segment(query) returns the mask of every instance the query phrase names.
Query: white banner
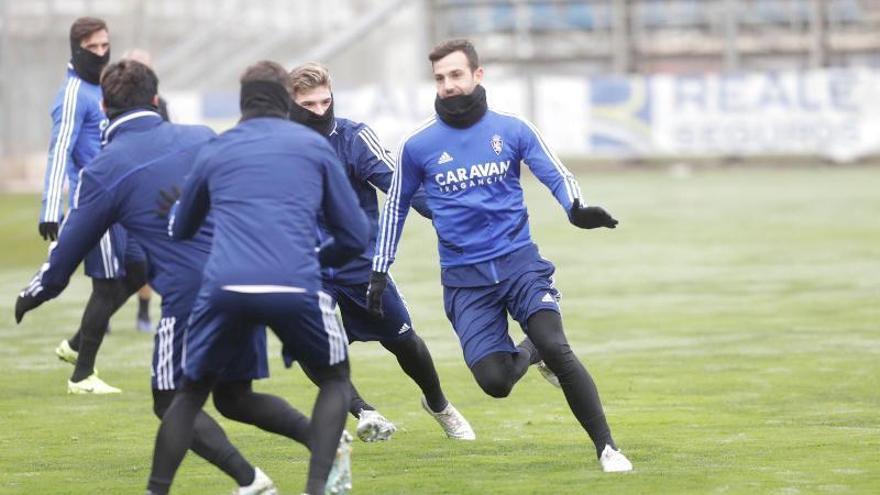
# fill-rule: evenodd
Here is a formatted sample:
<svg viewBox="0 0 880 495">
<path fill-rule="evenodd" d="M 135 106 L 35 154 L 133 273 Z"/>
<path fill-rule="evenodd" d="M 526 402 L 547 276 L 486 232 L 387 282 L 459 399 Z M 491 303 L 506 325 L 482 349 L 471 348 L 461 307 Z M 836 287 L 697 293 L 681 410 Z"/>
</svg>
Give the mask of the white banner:
<svg viewBox="0 0 880 495">
<path fill-rule="evenodd" d="M 558 153 L 616 157 L 783 154 L 820 155 L 842 162 L 880 152 L 880 71 L 865 69 L 749 73 L 732 75 L 712 74 L 582 78 L 564 76 L 546 76 L 535 80 L 531 118 Z M 363 122 L 373 127 L 388 149 L 394 151 L 401 139 L 434 113 L 434 84 L 427 83 L 416 86 L 371 86 L 335 91 L 337 116 Z M 513 79 L 486 79 L 485 83 L 490 106 L 529 117 L 529 91 L 524 81 Z M 237 120 L 237 99 L 225 98 L 203 98 L 202 120 L 226 128 Z M 225 99 L 231 102 L 221 111 L 216 109 Z"/>
<path fill-rule="evenodd" d="M 691 76 L 669 75 L 615 79 L 590 79 L 589 144 L 585 152 L 618 155 L 709 155 L 800 154 L 818 155 L 844 161 L 880 151 L 880 72 L 863 69 L 753 73 L 734 75 L 707 74 Z"/>
</svg>

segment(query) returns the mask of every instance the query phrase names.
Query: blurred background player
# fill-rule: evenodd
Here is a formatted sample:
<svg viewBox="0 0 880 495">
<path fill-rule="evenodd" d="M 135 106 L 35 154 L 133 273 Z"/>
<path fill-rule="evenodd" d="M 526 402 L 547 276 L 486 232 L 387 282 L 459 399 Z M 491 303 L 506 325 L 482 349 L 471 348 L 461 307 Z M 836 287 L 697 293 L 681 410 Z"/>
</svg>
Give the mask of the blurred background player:
<svg viewBox="0 0 880 495">
<path fill-rule="evenodd" d="M 152 293 L 150 286 L 146 284 L 138 290 L 138 309 L 136 319 L 136 330 L 144 332 L 152 332 L 152 323 L 149 312 L 150 301 Z M 153 68 L 152 57 L 148 51 L 141 49 L 135 48 L 124 53 L 122 58 L 136 61 L 148 67 Z M 170 121 L 166 100 L 159 95 L 156 111 L 165 121 Z"/>
<path fill-rule="evenodd" d="M 64 218 L 63 199 L 64 178 L 68 178 L 69 208 L 74 206 L 74 192 L 78 183 L 78 175 L 98 153 L 101 147 L 101 132 L 108 122 L 100 104 L 101 98 L 100 76 L 110 57 L 110 41 L 108 28 L 104 20 L 82 16 L 71 25 L 70 36 L 71 57 L 65 82 L 55 99 L 51 112 L 53 125 L 44 184 L 39 232 L 45 240 L 55 241 L 59 232 L 59 225 Z M 119 393 L 119 389 L 109 385 L 99 378 L 94 368 L 95 360 L 111 317 L 134 292 L 143 285 L 146 278 L 145 257 L 136 244 L 127 242 L 125 232 L 121 227 L 112 226 L 84 258 L 85 274 L 92 279 L 92 292 L 85 308 L 79 330 L 69 339 L 63 340 L 54 352 L 62 360 L 75 364 L 75 368 L 68 382 L 68 393 L 80 394 L 89 393 L 96 394 Z"/>
<path fill-rule="evenodd" d="M 125 52 L 122 58 L 127 59 L 134 60 L 154 69 L 151 55 L 147 50 L 136 48 Z M 161 95 L 158 98 L 158 102 L 157 111 L 164 121 L 170 121 L 170 119 L 167 102 Z M 149 287 L 145 286 L 145 291 L 139 292 L 139 296 L 145 296 L 148 302 L 149 300 Z"/>
<path fill-rule="evenodd" d="M 330 74 L 327 68 L 317 63 L 308 63 L 292 69 L 288 84 L 294 101 L 290 119 L 312 128 L 327 138 L 340 160 L 359 201 L 359 205 L 370 221 L 370 244 L 365 252 L 338 268 L 326 267 L 322 269 L 323 287 L 338 306 L 349 341 L 377 341 L 395 356 L 401 368 L 419 387 L 423 394 L 422 405 L 440 424 L 450 439 L 474 440 L 475 434 L 467 421 L 445 397 L 430 353 L 422 338 L 416 334 L 404 301 L 392 281 L 383 295 L 384 315 L 377 317 L 368 312 L 365 298 L 377 228 L 379 211 L 376 190 L 388 191 L 395 166 L 393 160 L 376 135 L 366 124 L 335 117 Z M 397 428 L 362 398 L 353 386 L 350 411 L 358 420 L 357 435 L 364 441 L 387 440 Z M 425 203 L 424 193 L 420 191 L 413 196 L 412 205 L 422 216 L 431 219 L 431 214 Z M 322 223 L 320 242 L 326 242 L 330 237 Z M 302 366 L 307 375 L 312 376 L 307 366 Z"/>
<path fill-rule="evenodd" d="M 48 261 L 16 301 L 16 320 L 20 322 L 26 312 L 59 295 L 67 285 L 74 270 L 110 225 L 119 221 L 148 254 L 151 261 L 151 281 L 162 296 L 162 316 L 154 342 L 151 376 L 154 414 L 162 418 L 182 380 L 181 364 L 184 357 L 184 335 L 211 242 L 209 230 L 204 228 L 190 241 L 175 243 L 167 236 L 167 217 L 156 214 L 156 200 L 162 190 L 181 183 L 192 166 L 195 155 L 215 134 L 207 127 L 166 124 L 156 111 L 158 79 L 151 69 L 140 63 L 124 59 L 107 67 L 101 80 L 104 108 L 110 120 L 104 136 L 105 146 L 88 167 L 82 171 L 72 208 Z M 195 419 L 190 448 L 237 481 L 240 494 L 271 493 L 274 484 L 264 473 L 247 462 L 229 441 L 220 426 L 207 414 L 200 412 Z M 265 332 L 255 332 L 240 360 L 223 374 L 222 383 L 240 383 L 267 376 Z M 282 427 L 307 432 L 308 420 L 292 410 L 260 404 L 260 409 L 274 416 L 275 423 L 290 422 Z M 236 404 L 219 400 L 216 405 L 222 414 L 232 417 L 238 416 Z"/>
<path fill-rule="evenodd" d="M 311 417 L 309 444 L 311 456 L 305 493 L 338 493 L 349 484 L 347 473 L 330 472 L 345 422 L 351 387 L 345 335 L 334 316 L 330 297 L 321 290 L 320 265 L 339 266 L 365 250 L 370 227 L 328 141 L 312 131 L 289 121 L 291 101 L 286 86 L 288 73 L 276 63 L 265 61 L 250 66 L 241 77 L 241 123 L 217 137 L 201 150 L 183 188 L 183 192 L 169 227 L 176 240 L 193 237 L 209 215 L 214 223 L 214 237 L 186 337 L 184 382 L 163 419 L 157 436 L 148 491 L 159 494 L 166 493 L 192 439 L 192 424 L 224 370 L 237 364 L 258 325 L 269 325 L 295 360 L 306 364 L 315 376 L 320 388 Z M 319 212 L 334 240 L 315 253 Z M 243 408 L 256 409 L 244 396 L 240 402 Z"/>
<path fill-rule="evenodd" d="M 615 227 L 618 223 L 603 208 L 581 206 L 581 193 L 575 178 L 549 149 L 532 124 L 516 116 L 488 109 L 482 81 L 483 71 L 473 46 L 468 40 L 453 40 L 437 45 L 429 55 L 436 85 L 435 109 L 438 113 L 406 138 L 399 151 L 398 166 L 382 213 L 368 295 L 368 308 L 378 314 L 382 312 L 390 265 L 394 260 L 398 241 L 414 193 L 424 186 L 438 239 L 445 309 L 462 345 L 465 360 L 479 386 L 491 397 L 505 398 L 530 365 L 543 361 L 558 378 L 571 410 L 593 441 L 604 472 L 630 471 L 633 465 L 616 449 L 594 382 L 569 346 L 563 330 L 557 291 L 553 285 L 554 265 L 541 257 L 529 231 L 528 216 L 520 183 L 521 163 L 526 163 L 538 179 L 547 186 L 567 212 L 569 221 L 579 228 Z M 519 323 L 528 337 L 515 347 L 508 332 L 508 313 Z"/>
</svg>

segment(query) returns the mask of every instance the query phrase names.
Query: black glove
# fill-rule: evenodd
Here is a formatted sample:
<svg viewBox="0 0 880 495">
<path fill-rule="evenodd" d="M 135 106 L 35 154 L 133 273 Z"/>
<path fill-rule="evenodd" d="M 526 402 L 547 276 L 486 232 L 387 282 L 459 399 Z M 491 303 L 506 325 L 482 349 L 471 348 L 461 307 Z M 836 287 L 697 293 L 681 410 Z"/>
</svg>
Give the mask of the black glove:
<svg viewBox="0 0 880 495">
<path fill-rule="evenodd" d="M 382 305 L 382 299 L 383 293 L 387 286 L 388 281 L 387 279 L 388 275 L 385 273 L 373 271 L 371 274 L 366 296 L 367 300 L 367 311 L 374 316 L 381 318 L 384 317 L 384 313 Z"/>
<path fill-rule="evenodd" d="M 600 227 L 615 228 L 619 222 L 602 208 L 597 206 L 581 207 L 580 200 L 576 197 L 569 212 L 570 222 L 577 227 L 585 229 L 592 229 Z"/>
<path fill-rule="evenodd" d="M 59 226 L 58 222 L 41 222 L 38 227 L 39 233 L 41 237 L 45 240 L 50 241 L 55 241 L 58 236 Z"/>
<path fill-rule="evenodd" d="M 41 305 L 43 301 L 39 301 L 36 297 L 23 292 L 17 298 L 15 306 L 15 318 L 17 324 L 21 322 L 25 314 L 30 311 Z"/>
<path fill-rule="evenodd" d="M 173 206 L 181 196 L 181 191 L 177 186 L 173 186 L 170 190 L 160 190 L 159 195 L 156 202 L 157 206 L 156 213 L 163 218 L 168 218 L 168 217 Z"/>
</svg>

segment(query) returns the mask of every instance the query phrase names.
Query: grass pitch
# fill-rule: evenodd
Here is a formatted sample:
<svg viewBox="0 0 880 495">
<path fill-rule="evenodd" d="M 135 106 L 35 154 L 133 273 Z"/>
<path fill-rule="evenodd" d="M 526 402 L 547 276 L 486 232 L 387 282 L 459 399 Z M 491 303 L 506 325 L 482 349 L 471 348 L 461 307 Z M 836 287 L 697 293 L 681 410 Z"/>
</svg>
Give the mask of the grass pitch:
<svg viewBox="0 0 880 495">
<path fill-rule="evenodd" d="M 354 380 L 365 396 L 401 429 L 389 443 L 354 445 L 355 494 L 434 494 L 879 493 L 880 485 L 880 168 L 816 168 L 792 170 L 734 169 L 699 172 L 683 177 L 660 172 L 578 173 L 587 200 L 607 206 L 622 223 L 616 231 L 581 231 L 571 227 L 544 187 L 532 181 L 527 185 L 533 232 L 544 256 L 555 262 L 568 337 L 598 383 L 616 440 L 635 464 L 636 472 L 620 475 L 601 474 L 590 443 L 569 412 L 561 394 L 531 370 L 507 400 L 494 400 L 482 394 L 464 366 L 459 346 L 443 313 L 433 232 L 426 221 L 410 215 L 394 274 L 409 302 L 416 328 L 430 346 L 448 397 L 469 418 L 479 438 L 473 443 L 447 441 L 434 421 L 419 408 L 417 388 L 400 372 L 394 359 L 376 344 L 354 344 L 351 349 Z M 117 397 L 66 396 L 64 387 L 72 368 L 54 358 L 53 347 L 76 328 L 88 291 L 87 281 L 78 274 L 64 295 L 28 315 L 21 327 L 13 324 L 13 300 L 45 257 L 45 244 L 36 237 L 38 197 L 4 196 L 0 198 L 0 233 L 4 240 L 0 268 L 0 360 L 0 493 L 142 493 L 148 473 L 157 421 L 152 415 L 149 387 L 150 336 L 133 331 L 134 304 L 119 312 L 97 360 L 101 376 L 125 391 Z M 246 457 L 266 471 L 286 494 L 300 494 L 307 465 L 306 450 L 291 442 L 221 418 L 221 423 Z M 201 459 L 188 454 L 173 486 L 177 494 L 229 493 L 234 483 Z M 307 412 L 317 391 L 298 370 L 285 370 L 275 358 L 271 377 L 256 388 L 282 395 Z M 273 337 L 270 352 L 276 356 L 279 348 Z"/>
</svg>

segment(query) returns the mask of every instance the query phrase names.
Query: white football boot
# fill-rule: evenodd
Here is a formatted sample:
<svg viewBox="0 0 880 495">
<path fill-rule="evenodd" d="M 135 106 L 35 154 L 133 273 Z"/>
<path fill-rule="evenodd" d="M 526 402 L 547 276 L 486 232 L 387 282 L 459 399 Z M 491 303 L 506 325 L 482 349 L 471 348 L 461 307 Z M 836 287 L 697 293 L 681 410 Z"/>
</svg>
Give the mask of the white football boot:
<svg viewBox="0 0 880 495">
<path fill-rule="evenodd" d="M 117 394 L 123 392 L 118 388 L 111 386 L 98 377 L 96 372 L 86 378 L 78 382 L 73 382 L 68 379 L 68 394 L 92 394 L 96 395 L 111 394 Z"/>
<path fill-rule="evenodd" d="M 535 364 L 536 367 L 544 379 L 552 385 L 557 388 L 561 388 L 558 376 L 549 368 L 543 360 Z"/>
<path fill-rule="evenodd" d="M 55 352 L 56 356 L 61 360 L 71 364 L 76 364 L 78 357 L 78 352 L 72 349 L 67 339 L 65 339 L 56 347 Z"/>
<path fill-rule="evenodd" d="M 611 446 L 606 444 L 606 445 L 600 456 L 599 461 L 604 472 L 628 472 L 633 470 L 632 464 L 623 453 L 618 450 L 613 449 Z"/>
<path fill-rule="evenodd" d="M 326 482 L 324 495 L 344 495 L 349 494 L 352 488 L 351 456 L 352 448 L 352 437 L 347 431 L 343 430 L 339 443 L 334 461 Z"/>
<path fill-rule="evenodd" d="M 396 426 L 377 411 L 373 410 L 361 410 L 359 416 L 356 433 L 359 439 L 365 442 L 387 441 L 397 430 Z"/>
<path fill-rule="evenodd" d="M 422 407 L 441 425 L 448 438 L 458 440 L 476 440 L 475 434 L 469 423 L 463 415 L 450 403 L 440 412 L 435 412 L 430 409 L 423 395 L 421 399 Z"/>
<path fill-rule="evenodd" d="M 278 495 L 278 492 L 272 480 L 259 468 L 255 466 L 255 476 L 253 481 L 250 485 L 238 487 L 233 493 L 233 495 Z"/>
</svg>

